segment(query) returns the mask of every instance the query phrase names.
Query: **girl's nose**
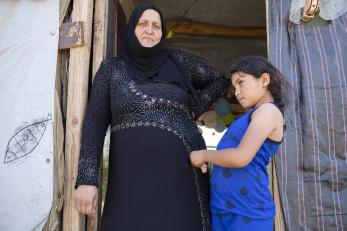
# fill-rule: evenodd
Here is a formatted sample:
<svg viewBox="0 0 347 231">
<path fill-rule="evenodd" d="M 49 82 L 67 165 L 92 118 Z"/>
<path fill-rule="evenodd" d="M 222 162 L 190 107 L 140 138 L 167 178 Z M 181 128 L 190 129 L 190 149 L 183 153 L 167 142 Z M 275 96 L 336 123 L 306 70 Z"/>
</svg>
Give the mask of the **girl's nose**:
<svg viewBox="0 0 347 231">
<path fill-rule="evenodd" d="M 237 88 L 236 87 L 234 91 L 236 92 L 234 92 L 235 96 L 238 96 L 239 94 L 239 89 Z"/>
</svg>

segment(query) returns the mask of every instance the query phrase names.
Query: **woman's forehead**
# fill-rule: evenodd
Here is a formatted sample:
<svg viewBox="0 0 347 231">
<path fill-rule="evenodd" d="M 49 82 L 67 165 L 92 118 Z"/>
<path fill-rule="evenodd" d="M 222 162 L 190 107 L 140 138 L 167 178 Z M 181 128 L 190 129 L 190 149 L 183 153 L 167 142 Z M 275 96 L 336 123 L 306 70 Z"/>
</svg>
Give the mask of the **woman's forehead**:
<svg viewBox="0 0 347 231">
<path fill-rule="evenodd" d="M 161 21 L 160 14 L 156 11 L 153 9 L 146 9 L 142 14 L 139 19 L 140 22 L 140 20 L 155 21 L 161 23 Z"/>
</svg>

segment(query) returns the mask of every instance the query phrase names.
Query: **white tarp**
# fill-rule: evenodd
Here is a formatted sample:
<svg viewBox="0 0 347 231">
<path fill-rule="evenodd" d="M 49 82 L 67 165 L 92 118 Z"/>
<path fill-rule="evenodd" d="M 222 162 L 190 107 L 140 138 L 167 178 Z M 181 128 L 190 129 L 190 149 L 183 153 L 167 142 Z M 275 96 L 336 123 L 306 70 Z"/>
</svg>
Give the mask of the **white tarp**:
<svg viewBox="0 0 347 231">
<path fill-rule="evenodd" d="M 54 90 L 59 32 L 59 1 L 55 0 L 0 0 L 0 7 L 0 124 L 0 230 L 12 231 L 41 230 L 49 214 L 53 198 L 53 140 Z"/>
<path fill-rule="evenodd" d="M 320 0 L 319 7 L 319 16 L 325 20 L 334 20 L 342 15 L 346 12 L 347 12 L 347 1 L 345 0 Z M 298 24 L 300 21 L 302 13 L 302 11 L 305 5 L 305 0 L 292 0 L 291 5 L 290 15 L 289 17 L 291 21 Z"/>
</svg>

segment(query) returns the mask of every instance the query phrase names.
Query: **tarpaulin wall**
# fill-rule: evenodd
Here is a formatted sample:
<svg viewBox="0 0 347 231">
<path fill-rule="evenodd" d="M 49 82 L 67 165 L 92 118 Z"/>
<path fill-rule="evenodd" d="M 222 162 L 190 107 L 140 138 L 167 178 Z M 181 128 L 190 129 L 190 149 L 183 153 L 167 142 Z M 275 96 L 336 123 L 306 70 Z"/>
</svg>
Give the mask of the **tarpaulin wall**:
<svg viewBox="0 0 347 231">
<path fill-rule="evenodd" d="M 0 7 L 0 131 L 0 231 L 12 231 L 41 230 L 50 214 L 53 201 L 53 179 L 54 149 L 53 143 L 54 117 L 54 89 L 56 73 L 59 32 L 59 1 L 47 0 L 36 1 L 18 0 L 0 0 Z"/>
<path fill-rule="evenodd" d="M 287 128 L 280 152 L 275 159 L 279 183 L 280 194 L 285 220 L 286 230 L 347 230 L 347 91 L 346 87 L 347 77 L 347 14 L 345 13 L 333 21 L 326 21 L 319 19 L 306 23 L 295 24 L 289 21 L 291 1 L 283 0 L 268 0 L 269 59 L 281 70 L 293 88 L 289 93 L 290 105 L 285 114 Z"/>
</svg>

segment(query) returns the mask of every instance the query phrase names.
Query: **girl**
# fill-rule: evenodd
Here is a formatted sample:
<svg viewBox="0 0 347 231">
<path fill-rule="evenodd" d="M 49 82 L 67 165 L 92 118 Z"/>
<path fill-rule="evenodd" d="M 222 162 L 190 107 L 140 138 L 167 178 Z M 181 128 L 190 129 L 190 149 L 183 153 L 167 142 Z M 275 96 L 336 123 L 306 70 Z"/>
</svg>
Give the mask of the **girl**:
<svg viewBox="0 0 347 231">
<path fill-rule="evenodd" d="M 249 56 L 240 60 L 231 70 L 231 82 L 235 90 L 235 96 L 242 107 L 249 110 L 235 121 L 228 129 L 217 146 L 217 151 L 200 150 L 191 152 L 190 158 L 192 165 L 206 171 L 206 162 L 215 165 L 211 176 L 211 199 L 210 203 L 212 215 L 212 225 L 214 231 L 230 230 L 245 231 L 259 230 L 264 231 L 272 230 L 275 213 L 275 207 L 268 185 L 267 166 L 272 156 L 276 153 L 283 138 L 283 131 L 284 123 L 283 112 L 286 105 L 285 97 L 283 93 L 285 81 L 281 73 L 263 57 L 257 56 Z"/>
</svg>

